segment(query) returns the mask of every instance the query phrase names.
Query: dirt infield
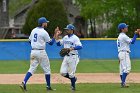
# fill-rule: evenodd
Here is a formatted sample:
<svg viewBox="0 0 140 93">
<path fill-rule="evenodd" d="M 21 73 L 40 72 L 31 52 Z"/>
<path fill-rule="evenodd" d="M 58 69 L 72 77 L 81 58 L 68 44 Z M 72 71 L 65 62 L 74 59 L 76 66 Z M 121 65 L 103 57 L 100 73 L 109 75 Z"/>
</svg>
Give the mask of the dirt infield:
<svg viewBox="0 0 140 93">
<path fill-rule="evenodd" d="M 119 74 L 117 73 L 77 73 L 76 75 L 78 78 L 77 83 L 120 83 L 120 81 Z M 0 84 L 20 84 L 22 81 L 24 77 L 24 74 L 0 74 Z M 34 74 L 30 79 L 28 83 L 29 84 L 41 84 L 45 83 L 44 75 L 42 74 Z M 69 80 L 64 78 L 58 74 L 52 74 L 51 77 L 52 83 L 58 83 L 62 84 L 61 83 L 65 84 L 66 83 L 70 83 L 70 81 Z M 130 83 L 140 83 L 140 73 L 131 73 L 128 77 L 127 81 Z"/>
</svg>

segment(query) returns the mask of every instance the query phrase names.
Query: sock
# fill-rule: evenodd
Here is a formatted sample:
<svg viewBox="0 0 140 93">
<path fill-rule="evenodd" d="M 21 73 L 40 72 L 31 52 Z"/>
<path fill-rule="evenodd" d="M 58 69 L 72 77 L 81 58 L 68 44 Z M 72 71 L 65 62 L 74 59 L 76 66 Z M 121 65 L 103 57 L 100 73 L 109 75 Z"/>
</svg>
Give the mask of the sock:
<svg viewBox="0 0 140 93">
<path fill-rule="evenodd" d="M 122 75 L 120 75 L 120 78 L 122 82 Z"/>
<path fill-rule="evenodd" d="M 75 77 L 69 79 L 71 79 L 71 86 L 75 88 Z"/>
<path fill-rule="evenodd" d="M 27 82 L 32 75 L 30 72 L 27 72 L 25 77 L 24 80 L 24 81 L 25 86 Z"/>
<path fill-rule="evenodd" d="M 50 87 L 50 74 L 46 74 L 45 77 L 47 85 L 47 87 Z"/>
<path fill-rule="evenodd" d="M 69 79 L 70 79 L 68 72 L 64 77 L 65 77 Z"/>
<path fill-rule="evenodd" d="M 127 76 L 127 73 L 123 73 L 122 78 L 122 84 L 124 84 Z"/>
</svg>

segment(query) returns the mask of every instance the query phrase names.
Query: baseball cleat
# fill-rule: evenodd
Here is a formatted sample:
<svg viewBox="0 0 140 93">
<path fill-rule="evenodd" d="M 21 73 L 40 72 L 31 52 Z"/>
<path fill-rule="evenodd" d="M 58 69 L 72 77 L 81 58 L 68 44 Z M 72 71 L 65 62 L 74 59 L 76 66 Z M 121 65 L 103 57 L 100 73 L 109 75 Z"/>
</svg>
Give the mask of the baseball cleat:
<svg viewBox="0 0 140 93">
<path fill-rule="evenodd" d="M 77 89 L 73 86 L 71 86 L 71 90 L 74 91 Z M 77 81 L 77 77 L 75 77 L 75 83 Z"/>
<path fill-rule="evenodd" d="M 123 83 L 125 84 L 121 84 L 121 88 L 128 88 L 129 86 L 130 85 Z"/>
<path fill-rule="evenodd" d="M 76 90 L 75 87 L 71 86 L 71 90 L 74 91 Z"/>
<path fill-rule="evenodd" d="M 47 89 L 47 91 L 55 91 L 57 89 L 53 89 L 50 87 L 46 87 Z"/>
<path fill-rule="evenodd" d="M 25 92 L 27 91 L 26 86 L 23 81 L 20 86 L 20 87 L 24 93 Z"/>
</svg>

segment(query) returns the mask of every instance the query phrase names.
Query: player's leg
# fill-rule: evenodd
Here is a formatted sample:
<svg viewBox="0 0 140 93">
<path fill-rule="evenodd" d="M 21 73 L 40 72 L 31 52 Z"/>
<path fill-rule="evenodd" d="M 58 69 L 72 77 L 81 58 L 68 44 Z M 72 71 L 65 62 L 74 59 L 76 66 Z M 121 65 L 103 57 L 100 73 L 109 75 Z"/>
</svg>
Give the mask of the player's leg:
<svg viewBox="0 0 140 93">
<path fill-rule="evenodd" d="M 126 66 L 126 72 L 125 70 L 126 74 L 127 72 L 126 79 L 129 74 L 131 70 L 131 64 L 130 57 L 129 53 L 126 53 L 126 63 L 127 61 Z M 125 84 L 126 84 L 126 83 L 125 82 Z"/>
<path fill-rule="evenodd" d="M 68 63 L 66 62 L 70 59 L 66 56 L 65 56 L 61 65 L 60 72 L 61 75 L 66 78 L 71 79 L 69 78 L 68 69 Z"/>
<path fill-rule="evenodd" d="M 120 72 L 120 78 L 122 84 L 122 77 L 123 73 L 122 64 L 120 62 L 119 66 Z"/>
<path fill-rule="evenodd" d="M 48 91 L 49 90 L 51 90 L 51 77 L 50 73 L 51 75 L 50 63 L 49 59 L 45 51 L 42 51 L 40 61 L 40 65 L 42 68 L 44 72 L 45 76 L 46 83 Z"/>
<path fill-rule="evenodd" d="M 122 78 L 123 70 L 122 63 L 120 58 L 120 54 L 118 55 L 119 61 L 119 65 L 120 77 L 120 78 L 122 84 Z"/>
<path fill-rule="evenodd" d="M 127 87 L 126 84 L 126 80 L 127 76 L 129 73 L 128 69 L 127 68 L 127 63 L 129 62 L 126 62 L 130 60 L 129 53 L 125 52 L 124 53 L 124 58 L 122 64 L 123 68 L 122 81 L 122 87 Z"/>
<path fill-rule="evenodd" d="M 121 83 L 121 87 L 124 83 L 124 71 L 125 63 L 124 65 L 125 61 L 125 52 L 120 52 L 118 56 L 119 57 L 120 65 L 120 73 Z"/>
<path fill-rule="evenodd" d="M 120 78 L 122 84 L 122 73 L 123 75 L 122 63 L 120 60 L 119 56 L 118 55 L 119 61 L 119 65 L 120 77 Z"/>
<path fill-rule="evenodd" d="M 131 70 L 131 65 L 130 56 L 128 52 L 127 55 L 127 60 L 126 58 L 127 62 L 126 60 L 127 64 L 127 71 L 125 71 L 129 74 Z"/>
<path fill-rule="evenodd" d="M 79 59 L 78 55 L 72 55 L 70 58 L 69 63 L 68 67 L 69 65 L 69 75 L 71 82 L 72 90 L 75 90 L 75 85 L 77 78 L 75 76 L 76 68 L 79 61 Z"/>
<path fill-rule="evenodd" d="M 36 57 L 35 59 L 33 55 L 31 58 L 30 65 L 30 67 L 24 79 L 25 84 L 26 84 L 29 78 L 33 75 L 37 68 L 39 64 L 38 59 Z"/>
<path fill-rule="evenodd" d="M 33 74 L 36 70 L 38 65 L 39 65 L 38 59 L 36 54 L 32 53 L 31 53 L 30 66 L 30 67 L 24 78 L 24 80 L 20 86 L 22 88 L 24 89 L 22 90 L 26 90 L 26 84 L 29 79 Z"/>
</svg>

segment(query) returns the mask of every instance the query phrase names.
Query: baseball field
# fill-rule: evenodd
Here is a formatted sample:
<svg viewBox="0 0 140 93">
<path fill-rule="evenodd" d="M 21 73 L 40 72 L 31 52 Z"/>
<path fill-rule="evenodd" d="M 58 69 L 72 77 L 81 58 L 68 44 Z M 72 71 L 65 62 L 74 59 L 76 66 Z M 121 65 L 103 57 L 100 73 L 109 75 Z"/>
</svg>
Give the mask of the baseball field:
<svg viewBox="0 0 140 93">
<path fill-rule="evenodd" d="M 120 88 L 119 69 L 118 64 L 119 66 L 118 60 L 81 60 L 77 67 L 76 76 L 78 77 L 77 84 L 77 91 L 76 89 L 75 93 L 139 93 L 140 91 L 140 73 L 139 75 L 140 69 L 139 70 L 140 65 L 140 60 L 132 60 L 132 71 L 127 80 L 130 85 L 130 87 L 128 88 Z M 0 93 L 22 93 L 22 92 L 19 86 L 23 79 L 25 74 L 27 71 L 29 67 L 29 61 L 0 61 Z M 61 61 L 63 60 L 50 60 L 51 64 L 52 78 L 52 87 L 56 89 L 56 91 L 51 91 L 48 93 L 72 93 L 72 91 L 70 89 L 70 84 L 69 80 L 65 79 L 59 75 L 59 70 L 61 65 Z M 45 86 L 45 81 L 44 77 L 43 72 L 40 66 L 39 66 L 36 72 L 31 78 L 28 83 L 27 87 L 28 91 L 27 93 L 47 93 Z"/>
</svg>

